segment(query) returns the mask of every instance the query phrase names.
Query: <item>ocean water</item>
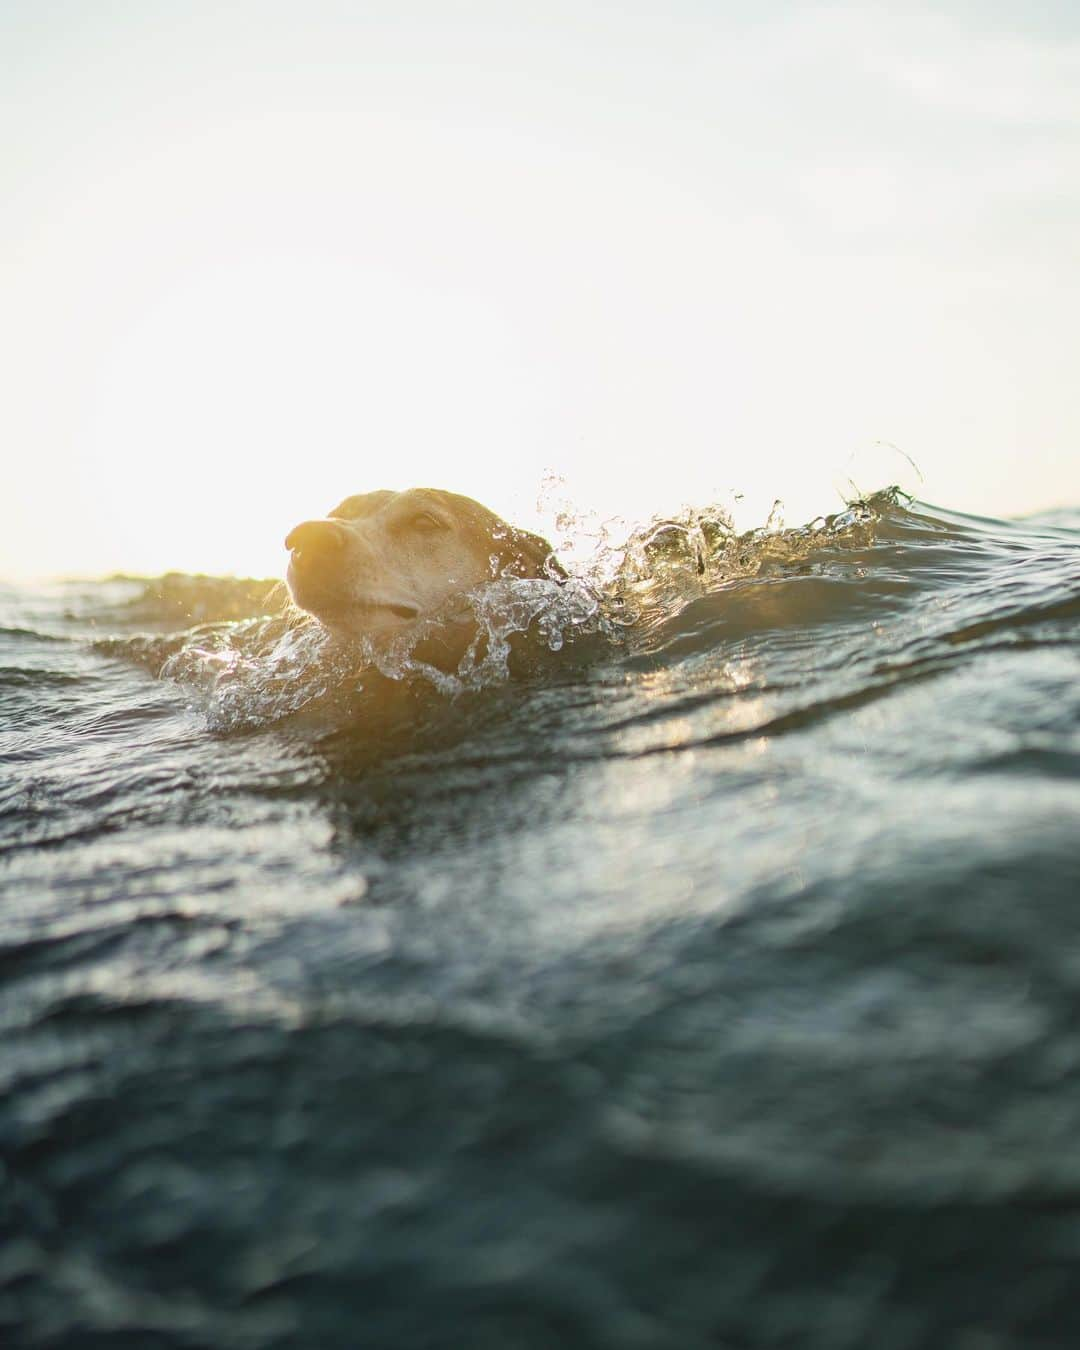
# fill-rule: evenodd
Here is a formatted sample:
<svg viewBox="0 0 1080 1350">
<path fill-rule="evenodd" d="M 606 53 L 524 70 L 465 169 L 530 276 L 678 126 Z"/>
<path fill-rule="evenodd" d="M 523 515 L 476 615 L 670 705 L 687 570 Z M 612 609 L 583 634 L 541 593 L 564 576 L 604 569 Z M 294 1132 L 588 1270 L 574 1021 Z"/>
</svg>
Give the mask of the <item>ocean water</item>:
<svg viewBox="0 0 1080 1350">
<path fill-rule="evenodd" d="M 19 1347 L 767 1347 L 1010 1350 L 1077 1345 L 1080 1320 L 1080 512 L 990 522 L 884 494 L 809 528 L 738 536 L 707 510 L 641 530 L 567 582 L 496 582 L 473 600 L 482 639 L 450 673 L 425 664 L 420 646 L 346 647 L 283 611 L 269 586 L 188 576 L 0 589 L 0 1343 Z"/>
</svg>

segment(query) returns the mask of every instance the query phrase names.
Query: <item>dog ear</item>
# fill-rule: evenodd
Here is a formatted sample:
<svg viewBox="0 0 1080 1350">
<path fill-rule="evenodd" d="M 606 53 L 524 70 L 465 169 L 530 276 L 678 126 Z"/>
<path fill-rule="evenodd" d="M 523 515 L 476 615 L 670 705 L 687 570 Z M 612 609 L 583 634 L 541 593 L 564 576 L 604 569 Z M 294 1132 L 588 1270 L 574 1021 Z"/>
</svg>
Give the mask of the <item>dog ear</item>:
<svg viewBox="0 0 1080 1350">
<path fill-rule="evenodd" d="M 550 544 L 540 536 L 511 526 L 504 538 L 495 540 L 499 574 L 527 578 L 566 579 L 567 573 L 555 557 Z"/>
</svg>

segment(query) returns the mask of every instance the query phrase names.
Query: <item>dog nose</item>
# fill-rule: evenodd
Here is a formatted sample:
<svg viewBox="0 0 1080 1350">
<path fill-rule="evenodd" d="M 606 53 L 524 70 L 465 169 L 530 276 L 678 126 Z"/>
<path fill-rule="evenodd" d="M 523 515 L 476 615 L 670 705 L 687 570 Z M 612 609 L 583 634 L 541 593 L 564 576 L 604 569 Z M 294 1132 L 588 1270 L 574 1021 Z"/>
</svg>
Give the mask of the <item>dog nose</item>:
<svg viewBox="0 0 1080 1350">
<path fill-rule="evenodd" d="M 341 551 L 345 542 L 345 534 L 343 529 L 337 522 L 330 520 L 314 520 L 301 523 L 292 530 L 285 539 L 285 547 L 292 552 L 301 554 L 311 559 L 331 557 Z"/>
</svg>

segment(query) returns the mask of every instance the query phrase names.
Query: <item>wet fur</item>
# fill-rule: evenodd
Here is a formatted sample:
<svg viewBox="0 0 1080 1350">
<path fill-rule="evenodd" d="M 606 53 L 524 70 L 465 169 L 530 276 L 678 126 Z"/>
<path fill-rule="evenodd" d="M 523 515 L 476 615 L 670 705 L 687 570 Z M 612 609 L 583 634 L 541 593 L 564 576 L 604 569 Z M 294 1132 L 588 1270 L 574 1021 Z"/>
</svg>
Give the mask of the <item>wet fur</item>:
<svg viewBox="0 0 1080 1350">
<path fill-rule="evenodd" d="M 485 582 L 501 577 L 558 579 L 566 576 L 545 539 L 511 525 L 473 499 L 436 489 L 413 489 L 403 492 L 380 491 L 348 497 L 323 518 L 300 523 L 285 540 L 291 556 L 286 580 L 294 603 L 341 636 L 391 638 L 416 630 L 420 639 L 412 650 L 414 657 L 445 670 L 455 670 L 477 631 L 464 596 Z"/>
</svg>

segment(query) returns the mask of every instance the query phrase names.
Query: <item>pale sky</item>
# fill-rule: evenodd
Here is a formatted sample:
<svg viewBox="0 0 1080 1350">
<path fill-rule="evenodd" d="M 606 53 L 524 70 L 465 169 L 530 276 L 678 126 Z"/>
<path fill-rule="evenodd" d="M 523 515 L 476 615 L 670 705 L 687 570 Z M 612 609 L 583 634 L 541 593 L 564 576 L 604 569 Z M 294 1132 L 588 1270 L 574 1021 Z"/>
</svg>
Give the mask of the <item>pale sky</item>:
<svg viewBox="0 0 1080 1350">
<path fill-rule="evenodd" d="M 180 569 L 280 574 L 285 530 L 357 491 L 427 485 L 467 492 L 534 529 L 540 477 L 552 469 L 581 508 L 638 518 L 742 491 L 747 519 L 781 497 L 790 522 L 832 509 L 853 455 L 859 487 L 881 486 L 870 446 L 890 441 L 921 467 L 920 495 L 958 510 L 1007 516 L 1080 501 L 1080 6 L 961 3 L 926 5 L 468 0 L 304 1 L 0 0 L 0 576 Z"/>
</svg>

